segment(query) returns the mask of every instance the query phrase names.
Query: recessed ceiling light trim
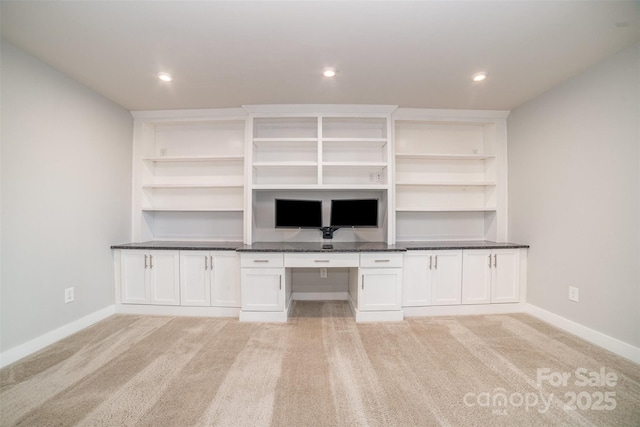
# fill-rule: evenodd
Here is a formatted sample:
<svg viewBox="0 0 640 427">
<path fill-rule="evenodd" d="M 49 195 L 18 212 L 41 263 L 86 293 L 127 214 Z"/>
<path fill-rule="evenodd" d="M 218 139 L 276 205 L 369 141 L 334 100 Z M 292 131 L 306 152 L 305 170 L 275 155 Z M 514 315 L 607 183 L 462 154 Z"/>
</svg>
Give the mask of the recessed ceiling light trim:
<svg viewBox="0 0 640 427">
<path fill-rule="evenodd" d="M 165 82 L 170 82 L 174 79 L 173 78 L 169 73 L 163 72 L 161 72 L 157 74 L 158 79 Z"/>
<path fill-rule="evenodd" d="M 472 80 L 475 82 L 479 82 L 485 80 L 487 76 L 486 72 L 477 72 L 479 73 L 475 73 L 472 77 Z"/>
</svg>

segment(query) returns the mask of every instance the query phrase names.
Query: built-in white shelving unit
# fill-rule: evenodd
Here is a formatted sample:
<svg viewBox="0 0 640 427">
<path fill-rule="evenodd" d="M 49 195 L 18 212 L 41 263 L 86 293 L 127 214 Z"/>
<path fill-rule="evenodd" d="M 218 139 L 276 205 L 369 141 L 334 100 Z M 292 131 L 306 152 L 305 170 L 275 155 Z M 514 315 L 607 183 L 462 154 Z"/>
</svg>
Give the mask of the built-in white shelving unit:
<svg viewBox="0 0 640 427">
<path fill-rule="evenodd" d="M 250 115 L 251 136 L 247 153 L 247 177 L 251 191 L 247 192 L 247 205 L 252 207 L 249 221 L 245 226 L 245 242 L 276 240 L 300 240 L 313 241 L 322 240 L 322 234 L 316 230 L 275 230 L 273 226 L 273 199 L 278 198 L 305 198 L 323 201 L 326 225 L 328 225 L 331 198 L 377 198 L 379 202 L 380 227 L 375 230 L 341 230 L 335 239 L 393 241 L 392 197 L 389 192 L 392 175 L 393 141 L 391 127 L 391 116 L 394 106 L 326 106 L 320 105 L 272 106 L 245 106 Z"/>
<path fill-rule="evenodd" d="M 137 241 L 152 240 L 274 241 L 319 241 L 323 238 L 318 230 L 283 230 L 274 228 L 274 199 L 289 198 L 322 200 L 326 225 L 329 219 L 330 201 L 337 198 L 375 198 L 379 200 L 379 228 L 339 230 L 334 241 L 384 241 L 388 243 L 416 240 L 489 240 L 502 241 L 506 240 L 506 112 L 410 109 L 371 105 L 257 105 L 231 109 L 133 112 L 135 123 L 133 161 L 133 239 Z"/>
<path fill-rule="evenodd" d="M 135 118 L 133 187 L 134 213 L 134 239 L 139 240 L 242 240 L 244 219 L 244 157 L 246 114 L 241 108 L 231 110 L 152 112 L 133 113 Z"/>
<path fill-rule="evenodd" d="M 456 111 L 399 109 L 394 115 L 395 147 L 396 240 L 400 241 L 419 240 L 459 240 L 500 239 L 506 237 L 506 228 L 502 224 L 506 210 L 506 114 L 502 112 L 474 112 Z"/>
</svg>

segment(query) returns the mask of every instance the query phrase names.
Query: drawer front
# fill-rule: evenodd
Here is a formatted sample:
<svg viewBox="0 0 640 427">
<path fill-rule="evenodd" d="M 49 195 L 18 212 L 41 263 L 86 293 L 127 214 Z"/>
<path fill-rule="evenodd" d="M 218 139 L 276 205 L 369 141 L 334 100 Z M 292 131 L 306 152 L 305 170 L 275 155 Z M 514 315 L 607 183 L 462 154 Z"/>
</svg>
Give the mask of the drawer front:
<svg viewBox="0 0 640 427">
<path fill-rule="evenodd" d="M 371 253 L 364 253 L 360 254 L 360 267 L 386 268 L 401 268 L 403 265 L 403 253 L 375 252 Z"/>
<path fill-rule="evenodd" d="M 359 255 L 356 253 L 290 253 L 285 255 L 285 267 L 317 268 L 336 267 L 359 267 Z"/>
<path fill-rule="evenodd" d="M 283 253 L 241 253 L 241 268 L 256 268 L 279 267 L 283 266 Z"/>
</svg>

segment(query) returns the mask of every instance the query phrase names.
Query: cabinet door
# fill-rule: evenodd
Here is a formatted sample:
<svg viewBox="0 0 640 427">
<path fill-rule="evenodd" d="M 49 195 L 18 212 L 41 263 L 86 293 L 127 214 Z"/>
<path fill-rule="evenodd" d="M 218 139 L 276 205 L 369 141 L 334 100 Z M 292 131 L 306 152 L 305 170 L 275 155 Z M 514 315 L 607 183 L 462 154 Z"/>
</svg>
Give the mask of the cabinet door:
<svg viewBox="0 0 640 427">
<path fill-rule="evenodd" d="M 434 259 L 432 274 L 432 299 L 431 301 L 433 305 L 452 305 L 461 303 L 462 267 L 462 251 L 457 250 L 455 251 L 433 251 Z"/>
<path fill-rule="evenodd" d="M 223 307 L 241 307 L 240 288 L 240 255 L 235 252 L 229 252 L 215 252 L 212 257 L 213 261 L 212 273 L 211 296 L 211 305 Z"/>
<path fill-rule="evenodd" d="M 194 251 L 181 251 L 180 256 L 180 297 L 181 305 L 186 306 L 211 306 L 211 262 L 212 258 L 210 252 Z"/>
<path fill-rule="evenodd" d="M 148 304 L 150 299 L 147 283 L 148 252 L 145 250 L 125 250 L 121 252 L 121 302 L 133 304 Z"/>
<path fill-rule="evenodd" d="M 156 251 L 150 251 L 149 273 L 150 297 L 151 304 L 166 305 L 180 305 L 179 266 L 179 251 L 158 250 Z"/>
<path fill-rule="evenodd" d="M 241 289 L 242 311 L 284 311 L 284 280 L 284 268 L 267 269 L 257 268 L 242 268 Z"/>
<path fill-rule="evenodd" d="M 360 283 L 359 310 L 364 311 L 400 310 L 401 306 L 401 297 L 402 269 L 398 268 L 367 268 L 360 270 Z"/>
<path fill-rule="evenodd" d="M 491 303 L 506 303 L 519 301 L 519 267 L 520 253 L 518 249 L 505 249 L 503 250 L 493 250 L 494 262 L 492 281 L 491 298 Z"/>
<path fill-rule="evenodd" d="M 410 251 L 404 254 L 404 264 L 402 294 L 402 306 L 427 306 L 431 304 L 431 274 L 433 267 L 433 256 L 431 252 L 419 251 Z"/>
<path fill-rule="evenodd" d="M 491 250 L 464 250 L 463 255 L 462 297 L 462 304 L 487 304 L 491 302 L 492 265 L 493 261 Z"/>
</svg>

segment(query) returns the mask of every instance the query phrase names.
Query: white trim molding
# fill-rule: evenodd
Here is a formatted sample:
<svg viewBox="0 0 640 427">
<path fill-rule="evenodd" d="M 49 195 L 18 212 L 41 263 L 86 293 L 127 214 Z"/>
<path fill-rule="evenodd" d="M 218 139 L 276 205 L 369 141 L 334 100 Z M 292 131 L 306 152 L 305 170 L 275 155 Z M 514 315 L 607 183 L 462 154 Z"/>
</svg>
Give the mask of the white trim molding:
<svg viewBox="0 0 640 427">
<path fill-rule="evenodd" d="M 84 329 L 117 313 L 114 304 L 105 308 L 90 314 L 42 335 L 25 343 L 12 348 L 0 354 L 0 368 L 7 366 L 52 344 Z"/>
<path fill-rule="evenodd" d="M 531 315 L 556 327 L 579 337 L 591 343 L 610 351 L 640 365 L 640 348 L 634 346 L 625 342 L 602 333 L 538 307 L 527 303 L 524 312 Z"/>
</svg>

